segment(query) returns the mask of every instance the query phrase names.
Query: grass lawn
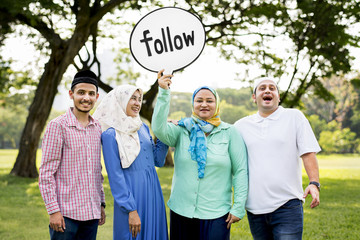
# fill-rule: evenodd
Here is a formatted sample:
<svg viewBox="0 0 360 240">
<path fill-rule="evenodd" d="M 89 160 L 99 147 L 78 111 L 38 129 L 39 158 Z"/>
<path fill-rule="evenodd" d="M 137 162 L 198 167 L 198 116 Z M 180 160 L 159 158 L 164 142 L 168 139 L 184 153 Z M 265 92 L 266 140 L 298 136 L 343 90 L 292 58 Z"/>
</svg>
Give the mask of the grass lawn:
<svg viewBox="0 0 360 240">
<path fill-rule="evenodd" d="M 325 239 L 344 240 L 342 239 L 356 240 L 360 239 L 360 155 L 318 155 L 322 188 L 320 206 L 314 209 L 309 209 L 310 198 L 308 198 L 304 206 L 304 240 L 313 239 L 318 240 Z M 0 150 L 0 239 L 13 240 L 11 239 L 32 240 L 36 240 L 49 239 L 48 228 L 48 216 L 43 203 L 38 187 L 37 179 L 29 179 L 10 176 L 9 173 L 14 163 L 17 152 L 16 150 Z M 104 172 L 105 180 L 104 185 L 107 202 L 106 215 L 107 213 L 107 220 L 104 226 L 99 227 L 98 239 L 112 239 L 112 231 L 113 203 L 109 185 L 105 170 Z M 238 223 L 232 226 L 231 235 L 231 240 L 245 239 L 252 239 L 246 217 Z M 164 195 L 165 201 L 169 198 L 171 187 L 171 183 L 173 168 L 160 168 L 158 172 Z M 303 179 L 305 187 L 308 181 L 304 171 Z M 40 159 L 41 151 L 38 151 L 38 167 Z"/>
</svg>

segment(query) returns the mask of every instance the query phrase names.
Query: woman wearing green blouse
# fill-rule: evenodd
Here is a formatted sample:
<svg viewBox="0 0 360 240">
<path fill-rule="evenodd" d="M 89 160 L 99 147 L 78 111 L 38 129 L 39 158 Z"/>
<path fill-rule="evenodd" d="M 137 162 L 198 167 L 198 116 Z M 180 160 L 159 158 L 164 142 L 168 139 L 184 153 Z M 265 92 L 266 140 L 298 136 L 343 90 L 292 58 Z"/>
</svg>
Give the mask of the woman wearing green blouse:
<svg viewBox="0 0 360 240">
<path fill-rule="evenodd" d="M 164 143 L 175 148 L 174 161 L 175 165 L 170 198 L 167 204 L 170 209 L 170 240 L 187 240 L 191 239 L 208 240 L 215 240 L 230 239 L 230 230 L 231 224 L 239 221 L 245 214 L 245 202 L 247 198 L 248 188 L 247 154 L 245 145 L 241 136 L 233 126 L 220 120 L 219 109 L 219 98 L 215 90 L 209 87 L 202 87 L 195 90 L 192 99 L 193 112 L 191 118 L 180 119 L 178 125 L 167 122 L 170 102 L 170 95 L 171 75 L 162 75 L 163 70 L 158 73 L 159 92 L 152 119 L 152 129 L 155 135 Z M 234 193 L 232 203 L 232 189 Z"/>
</svg>

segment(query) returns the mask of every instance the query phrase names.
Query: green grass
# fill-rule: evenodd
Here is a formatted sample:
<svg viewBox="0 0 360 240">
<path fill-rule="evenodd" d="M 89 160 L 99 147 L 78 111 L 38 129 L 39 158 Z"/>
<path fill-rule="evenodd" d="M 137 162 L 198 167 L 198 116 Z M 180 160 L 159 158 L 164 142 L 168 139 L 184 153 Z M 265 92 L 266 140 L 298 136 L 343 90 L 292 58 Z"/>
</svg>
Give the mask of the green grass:
<svg viewBox="0 0 360 240">
<path fill-rule="evenodd" d="M 356 240 L 360 239 L 360 162 L 360 155 L 318 155 L 322 188 L 320 206 L 314 209 L 309 209 L 310 198 L 308 198 L 304 206 L 304 240 L 313 239 L 317 240 L 328 239 L 343 239 Z M 17 152 L 16 150 L 0 150 L 0 239 L 13 240 L 13 239 L 30 240 L 35 240 L 49 239 L 48 228 L 48 216 L 43 203 L 38 187 L 37 179 L 29 179 L 10 176 L 9 173 L 14 163 Z M 99 227 L 98 239 L 112 239 L 112 232 L 113 202 L 108 181 L 105 170 L 104 173 L 105 178 L 104 187 L 107 200 L 107 209 L 106 207 L 107 220 L 104 226 Z M 231 235 L 232 240 L 245 239 L 252 239 L 246 217 L 238 223 L 232 226 Z M 167 201 L 171 190 L 172 168 L 159 168 L 158 172 L 164 195 L 165 201 Z M 308 181 L 304 171 L 303 179 L 305 187 Z M 38 167 L 40 159 L 41 151 L 38 151 Z"/>
</svg>

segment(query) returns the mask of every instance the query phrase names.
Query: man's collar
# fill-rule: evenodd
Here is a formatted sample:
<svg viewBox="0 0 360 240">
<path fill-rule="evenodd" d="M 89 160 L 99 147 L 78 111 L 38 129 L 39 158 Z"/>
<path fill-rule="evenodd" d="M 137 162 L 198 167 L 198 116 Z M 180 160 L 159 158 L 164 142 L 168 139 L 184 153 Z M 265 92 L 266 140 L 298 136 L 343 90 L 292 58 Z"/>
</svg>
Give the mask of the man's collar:
<svg viewBox="0 0 360 240">
<path fill-rule="evenodd" d="M 69 126 L 74 126 L 76 127 L 77 125 L 77 121 L 78 123 L 77 119 L 72 110 L 73 110 L 73 107 L 70 107 L 67 112 L 67 114 L 68 118 L 67 118 Z"/>
<path fill-rule="evenodd" d="M 265 118 L 260 115 L 259 111 L 256 113 L 254 118 L 255 122 L 260 122 L 266 119 L 272 120 L 276 120 L 279 119 L 279 118 L 281 114 L 284 110 L 285 109 L 281 106 L 279 106 L 273 113 L 266 117 Z"/>
<path fill-rule="evenodd" d="M 70 107 L 67 112 L 68 118 L 67 117 L 69 125 L 69 126 L 78 127 L 80 127 L 81 126 L 79 122 L 73 112 L 73 107 Z M 88 126 L 91 125 L 95 124 L 95 121 L 91 115 L 89 115 L 89 122 Z"/>
</svg>

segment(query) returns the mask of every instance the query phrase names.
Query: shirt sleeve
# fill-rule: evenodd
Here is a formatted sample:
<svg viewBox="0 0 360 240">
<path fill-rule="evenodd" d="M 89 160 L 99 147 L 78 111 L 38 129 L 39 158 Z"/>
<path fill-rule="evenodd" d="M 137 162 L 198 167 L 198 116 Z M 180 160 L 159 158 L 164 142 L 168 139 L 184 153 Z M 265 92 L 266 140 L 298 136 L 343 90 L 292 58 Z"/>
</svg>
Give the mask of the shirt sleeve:
<svg viewBox="0 0 360 240">
<path fill-rule="evenodd" d="M 101 203 L 105 203 L 105 194 L 103 186 L 104 178 L 102 174 L 101 175 L 101 193 L 100 191 L 101 197 Z M 101 168 L 102 170 L 102 167 Z"/>
<path fill-rule="evenodd" d="M 165 160 L 168 150 L 169 147 L 165 144 L 160 141 L 160 139 L 157 139 L 155 144 L 149 130 L 148 126 L 145 123 L 144 125 L 149 135 L 152 146 L 154 159 L 154 165 L 157 167 L 161 167 L 165 164 Z"/>
<path fill-rule="evenodd" d="M 166 157 L 169 147 L 165 144 L 160 141 L 158 138 L 155 145 L 153 141 L 152 140 L 153 145 L 154 157 L 154 163 L 156 167 L 160 167 L 164 166 Z"/>
<path fill-rule="evenodd" d="M 118 146 L 115 137 L 115 130 L 111 128 L 102 133 L 101 137 L 103 149 L 103 153 L 105 165 L 107 172 L 112 194 L 115 202 L 117 203 L 124 212 L 128 213 L 137 209 L 136 203 L 134 198 L 126 183 L 123 170 L 120 163 L 120 159 L 119 155 Z"/>
<path fill-rule="evenodd" d="M 59 167 L 61 160 L 62 148 L 63 144 L 63 140 L 61 132 L 61 128 L 59 124 L 55 122 L 50 122 L 47 127 L 44 136 L 42 143 L 42 157 L 41 164 L 39 170 L 39 188 L 43 199 L 45 203 L 46 208 L 49 215 L 60 211 L 59 205 L 57 201 L 56 187 L 55 175 Z"/>
<path fill-rule="evenodd" d="M 101 199 L 101 203 L 105 203 L 106 202 L 105 199 L 105 194 L 103 185 L 104 179 L 104 177 L 102 173 L 101 173 L 103 168 L 104 167 L 100 166 L 101 180 L 101 188 L 100 192 L 101 196 L 100 195 Z M 100 133 L 101 133 L 101 129 L 100 125 L 98 125 Z"/>
<path fill-rule="evenodd" d="M 230 130 L 230 137 L 229 152 L 231 160 L 232 168 L 233 181 L 234 197 L 234 203 L 230 212 L 232 214 L 242 219 L 245 214 L 245 204 L 247 199 L 248 193 L 248 165 L 247 150 L 241 134 L 232 126 Z"/>
<path fill-rule="evenodd" d="M 152 117 L 151 127 L 156 137 L 166 144 L 166 145 L 174 147 L 176 144 L 180 131 L 181 127 L 176 125 L 172 123 L 167 122 L 167 118 L 169 113 L 170 101 L 171 96 L 170 95 L 170 90 L 163 89 L 159 87 L 159 91 L 156 103 Z"/>
<path fill-rule="evenodd" d="M 321 149 L 317 141 L 310 124 L 302 112 L 298 111 L 295 111 L 298 113 L 297 118 L 297 122 L 298 124 L 296 136 L 297 136 L 297 144 L 298 148 L 299 156 L 301 156 L 306 153 L 313 152 L 317 153 L 321 151 Z"/>
</svg>

